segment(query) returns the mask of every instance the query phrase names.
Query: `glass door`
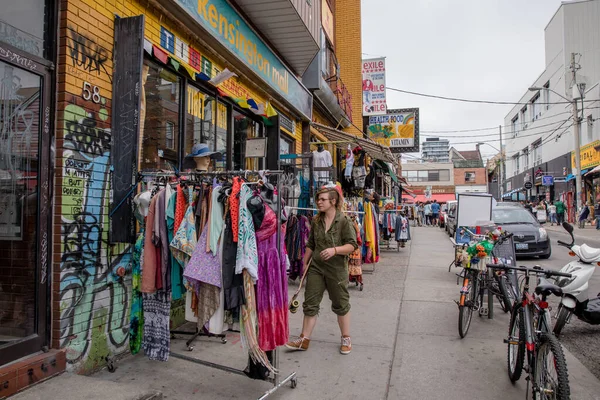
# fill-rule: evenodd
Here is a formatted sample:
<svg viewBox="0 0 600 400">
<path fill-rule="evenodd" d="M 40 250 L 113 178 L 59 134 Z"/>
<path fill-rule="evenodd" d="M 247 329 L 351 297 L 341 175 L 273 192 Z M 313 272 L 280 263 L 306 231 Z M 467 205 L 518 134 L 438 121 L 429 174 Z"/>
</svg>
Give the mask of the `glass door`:
<svg viewBox="0 0 600 400">
<path fill-rule="evenodd" d="M 0 365 L 40 350 L 47 342 L 47 287 L 49 276 L 49 244 L 48 217 L 50 208 L 48 175 L 49 171 L 50 110 L 44 97 L 47 93 L 48 75 L 35 74 L 29 71 L 47 71 L 42 65 L 36 64 L 37 68 L 24 69 L 0 60 Z"/>
</svg>

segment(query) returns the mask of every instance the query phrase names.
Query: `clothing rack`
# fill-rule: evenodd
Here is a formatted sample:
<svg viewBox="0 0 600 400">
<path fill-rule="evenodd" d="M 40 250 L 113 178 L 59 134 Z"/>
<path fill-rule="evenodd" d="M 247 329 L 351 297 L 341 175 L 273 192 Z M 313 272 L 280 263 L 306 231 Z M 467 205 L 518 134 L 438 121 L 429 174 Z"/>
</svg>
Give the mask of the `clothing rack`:
<svg viewBox="0 0 600 400">
<path fill-rule="evenodd" d="M 278 177 L 277 182 L 277 192 L 281 192 L 279 176 L 285 171 L 277 170 L 241 170 L 239 171 L 221 171 L 205 172 L 201 171 L 183 172 L 149 172 L 138 172 L 138 178 L 149 177 L 183 177 L 187 176 L 202 177 L 221 176 L 230 177 L 237 176 L 258 175 L 264 177 L 271 175 Z M 275 348 L 272 353 L 272 365 L 276 371 L 273 377 L 269 377 L 264 380 L 273 384 L 273 387 L 264 393 L 258 400 L 262 400 L 267 398 L 288 382 L 290 382 L 292 388 L 296 388 L 297 384 L 297 372 L 292 372 L 281 380 L 279 370 L 279 349 Z M 203 360 L 170 351 L 170 356 L 186 361 L 231 373 L 246 376 L 244 371 L 208 361 Z M 191 344 L 198 336 L 219 337 L 222 339 L 222 343 L 227 343 L 226 334 L 217 335 L 203 332 L 197 328 L 196 332 L 171 331 L 171 334 L 193 334 L 192 338 L 186 343 L 189 351 L 194 350 Z M 281 218 L 282 212 L 281 201 L 278 200 L 276 209 L 277 217 L 277 226 L 276 239 L 277 243 L 278 259 L 280 259 L 281 251 Z M 250 184 L 254 184 L 258 182 L 250 182 Z"/>
</svg>

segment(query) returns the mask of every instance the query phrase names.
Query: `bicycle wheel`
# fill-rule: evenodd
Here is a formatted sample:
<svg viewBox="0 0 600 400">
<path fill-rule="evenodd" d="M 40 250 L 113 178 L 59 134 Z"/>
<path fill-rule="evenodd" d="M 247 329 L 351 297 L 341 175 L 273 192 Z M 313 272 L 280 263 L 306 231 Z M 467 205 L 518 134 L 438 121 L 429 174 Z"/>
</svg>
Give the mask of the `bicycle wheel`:
<svg viewBox="0 0 600 400">
<path fill-rule="evenodd" d="M 458 322 L 459 334 L 461 338 L 464 338 L 467 334 L 471 323 L 475 296 L 475 291 L 473 287 L 473 277 L 470 273 L 465 276 L 466 286 L 463 282 L 462 292 L 467 292 L 464 294 L 465 298 L 462 305 L 459 304 L 459 318 Z"/>
<path fill-rule="evenodd" d="M 504 275 L 495 275 L 495 278 L 497 281 L 500 294 L 497 297 L 499 301 L 501 307 L 504 312 L 507 313 L 511 310 L 513 301 L 512 295 L 510 293 L 507 289 L 507 285 L 506 284 L 508 280 Z"/>
<path fill-rule="evenodd" d="M 570 399 L 570 389 L 566 362 L 562 348 L 559 341 L 553 334 L 549 333 L 540 335 L 540 341 L 537 353 L 533 390 L 533 398 L 536 400 L 565 400 Z"/>
<path fill-rule="evenodd" d="M 525 328 L 523 316 L 523 309 L 521 305 L 515 305 L 511 313 L 511 317 L 507 342 L 508 344 L 507 362 L 509 379 L 514 383 L 520 379 L 522 372 L 524 363 L 525 351 Z"/>
</svg>

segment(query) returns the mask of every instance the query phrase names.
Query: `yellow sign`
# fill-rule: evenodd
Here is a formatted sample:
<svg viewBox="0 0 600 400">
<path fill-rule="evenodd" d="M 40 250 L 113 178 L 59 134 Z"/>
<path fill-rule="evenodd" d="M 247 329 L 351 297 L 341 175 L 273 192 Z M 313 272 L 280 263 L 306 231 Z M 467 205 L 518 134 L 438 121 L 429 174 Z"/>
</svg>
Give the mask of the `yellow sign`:
<svg viewBox="0 0 600 400">
<path fill-rule="evenodd" d="M 330 41 L 330 42 L 334 43 L 334 21 L 332 12 L 327 1 L 328 0 L 322 0 L 322 26 L 326 35 Z"/>
<path fill-rule="evenodd" d="M 592 168 L 596 166 L 600 165 L 600 151 L 596 150 L 600 147 L 600 140 L 597 140 L 586 145 L 581 147 L 580 151 L 581 165 L 581 170 Z M 571 151 L 572 167 L 575 170 L 575 153 Z"/>
</svg>

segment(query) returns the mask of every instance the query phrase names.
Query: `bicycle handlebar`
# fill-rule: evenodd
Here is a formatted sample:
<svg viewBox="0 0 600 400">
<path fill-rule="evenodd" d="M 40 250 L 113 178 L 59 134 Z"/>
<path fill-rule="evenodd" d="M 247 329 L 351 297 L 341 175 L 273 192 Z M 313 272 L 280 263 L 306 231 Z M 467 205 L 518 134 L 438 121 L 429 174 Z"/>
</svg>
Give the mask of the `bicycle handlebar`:
<svg viewBox="0 0 600 400">
<path fill-rule="evenodd" d="M 546 270 L 539 268 L 518 267 L 514 267 L 502 264 L 497 264 L 489 263 L 485 265 L 489 268 L 496 269 L 510 270 L 523 271 L 528 273 L 543 274 L 547 276 L 560 276 L 570 278 L 573 276 L 568 273 L 563 273 L 558 271 Z"/>
</svg>

